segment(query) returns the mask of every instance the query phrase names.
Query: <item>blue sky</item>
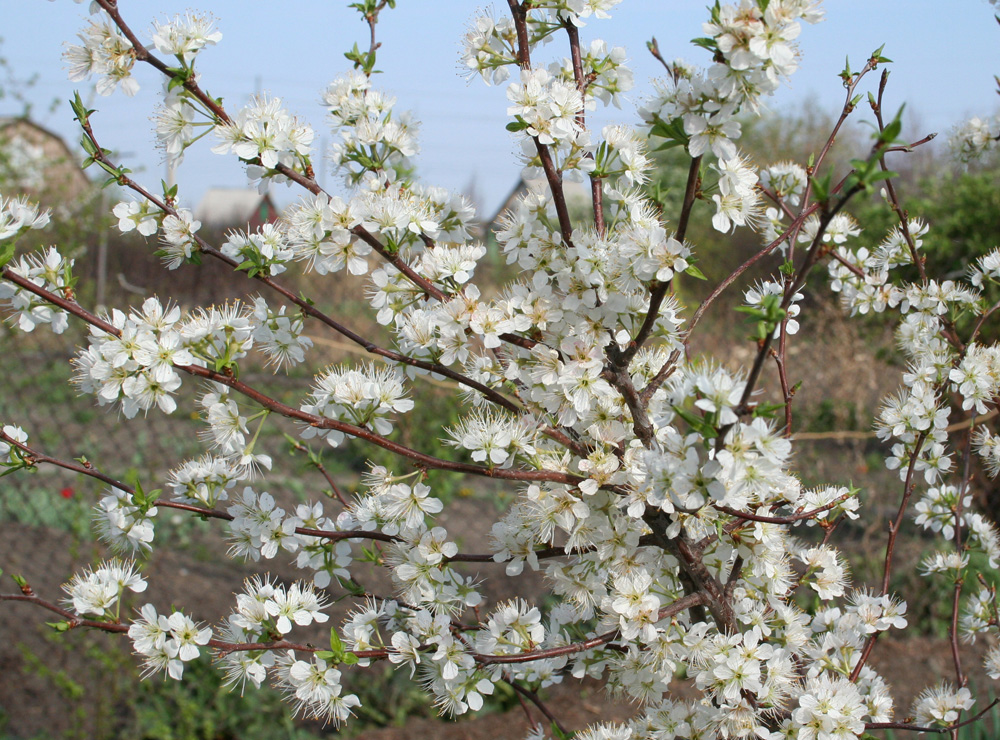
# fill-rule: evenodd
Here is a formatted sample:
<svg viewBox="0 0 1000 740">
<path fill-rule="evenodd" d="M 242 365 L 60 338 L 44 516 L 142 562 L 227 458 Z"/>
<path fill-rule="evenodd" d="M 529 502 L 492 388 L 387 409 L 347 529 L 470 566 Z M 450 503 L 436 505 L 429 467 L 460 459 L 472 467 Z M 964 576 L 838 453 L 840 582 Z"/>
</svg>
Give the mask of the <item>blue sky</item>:
<svg viewBox="0 0 1000 740">
<path fill-rule="evenodd" d="M 1000 73 L 1000 30 L 986 0 L 827 0 L 827 21 L 804 28 L 799 40 L 803 55 L 798 73 L 768 104 L 775 110 L 790 110 L 807 104 L 836 109 L 844 98 L 837 74 L 848 55 L 856 68 L 881 44 L 894 63 L 887 97 L 892 108 L 905 101 L 923 133 L 933 130 L 944 133 L 964 117 L 996 111 L 994 74 Z M 460 77 L 458 58 L 461 34 L 480 3 L 463 0 L 399 0 L 397 9 L 385 12 L 378 32 L 380 41 L 378 86 L 391 92 L 422 121 L 419 171 L 426 182 L 461 191 L 474 179 L 486 211 L 495 209 L 519 176 L 512 141 L 505 129 L 505 90 Z M 293 112 L 311 122 L 325 145 L 329 143 L 318 98 L 327 83 L 350 66 L 342 52 L 367 38 L 367 29 L 344 0 L 288 0 L 279 12 L 277 4 L 260 0 L 214 0 L 200 4 L 215 15 L 224 40 L 198 57 L 204 87 L 234 111 L 258 88 L 282 98 Z M 69 83 L 60 57 L 62 48 L 86 23 L 86 6 L 63 0 L 0 0 L 2 52 L 19 78 L 37 73 L 39 82 L 30 91 L 38 122 L 74 141 L 79 138 L 65 102 L 49 113 L 48 102 L 68 99 L 79 84 Z M 637 85 L 629 96 L 633 104 L 642 100 L 660 69 L 645 49 L 645 41 L 656 35 L 663 56 L 705 65 L 707 53 L 690 45 L 707 13 L 701 0 L 625 0 L 609 21 L 591 21 L 581 34 L 584 41 L 597 37 L 627 48 Z M 104 147 L 125 153 L 133 170 L 145 169 L 140 178 L 154 186 L 165 171 L 154 148 L 150 117 L 161 82 L 149 67 L 136 71 L 143 90 L 135 97 L 90 98 L 98 113 L 92 122 Z M 189 151 L 178 175 L 182 199 L 192 206 L 209 186 L 244 186 L 243 170 L 233 158 L 210 154 L 208 138 Z M 146 41 L 151 20 L 189 10 L 192 0 L 120 0 L 124 17 Z M 595 125 L 635 121 L 633 106 L 592 115 Z M 567 55 L 561 37 L 535 57 L 540 61 Z M 297 194 L 279 185 L 274 194 L 284 203 Z M 339 187 L 334 177 L 317 168 L 330 190 Z M 12 113 L 7 100 L 0 100 L 0 114 Z"/>
</svg>

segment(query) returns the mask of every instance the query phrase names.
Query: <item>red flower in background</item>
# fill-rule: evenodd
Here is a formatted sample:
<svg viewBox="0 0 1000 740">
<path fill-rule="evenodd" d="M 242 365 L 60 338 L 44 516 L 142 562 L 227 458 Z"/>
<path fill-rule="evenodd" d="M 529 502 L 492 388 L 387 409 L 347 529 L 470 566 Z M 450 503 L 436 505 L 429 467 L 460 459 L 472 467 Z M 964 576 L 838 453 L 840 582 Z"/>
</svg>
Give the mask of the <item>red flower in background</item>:
<svg viewBox="0 0 1000 740">
<path fill-rule="evenodd" d="M 72 498 L 74 494 L 74 489 L 68 486 L 61 489 L 59 493 L 62 498 L 68 499 Z"/>
</svg>

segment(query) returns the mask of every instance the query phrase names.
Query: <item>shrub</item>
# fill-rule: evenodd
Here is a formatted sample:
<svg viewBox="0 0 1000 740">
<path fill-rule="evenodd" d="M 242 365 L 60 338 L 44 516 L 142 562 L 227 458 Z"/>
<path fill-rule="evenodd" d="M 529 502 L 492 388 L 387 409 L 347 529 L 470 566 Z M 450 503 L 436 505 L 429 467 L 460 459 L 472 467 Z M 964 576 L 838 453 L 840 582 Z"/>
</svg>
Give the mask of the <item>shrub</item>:
<svg viewBox="0 0 1000 740">
<path fill-rule="evenodd" d="M 181 310 L 168 300 L 148 298 L 137 308 L 97 315 L 76 301 L 72 264 L 55 249 L 14 259 L 13 238 L 45 224 L 48 217 L 21 200 L 3 201 L 1 295 L 19 329 L 62 331 L 71 319 L 91 326 L 88 344 L 76 355 L 76 386 L 125 417 L 174 412 L 183 378 L 205 383 L 198 405 L 210 453 L 179 464 L 162 488 L 123 482 L 93 463 L 50 457 L 12 423 L 0 435 L 7 472 L 54 464 L 100 480 L 109 487 L 97 508 L 97 531 L 120 554 L 71 577 L 62 606 L 17 575 L 20 593 L 0 595 L 58 614 L 55 630 L 90 629 L 127 634 L 146 671 L 181 681 L 204 650 L 213 651 L 228 683 L 242 690 L 269 681 L 303 714 L 342 724 L 361 703 L 342 683 L 343 674 L 386 662 L 420 682 L 443 714 L 478 711 L 502 683 L 541 709 L 551 726 L 533 727 L 531 738 L 569 733 L 537 691 L 569 678 L 595 677 L 642 708 L 633 720 L 582 728 L 577 738 L 765 737 L 844 738 L 886 728 L 941 732 L 958 728 L 974 705 L 957 639 L 998 629 L 994 579 L 1000 544 L 995 524 L 971 508 L 975 457 L 992 476 L 1000 469 L 1000 444 L 991 427 L 1000 384 L 1000 348 L 981 343 L 982 327 L 997 306 L 981 301 L 981 287 L 1000 279 L 1000 251 L 988 252 L 963 279 L 940 281 L 927 271 L 921 250 L 928 225 L 906 214 L 886 162 L 928 141 L 900 141 L 901 120 L 884 109 L 885 78 L 866 99 L 875 123 L 872 141 L 837 178 L 823 166 L 828 144 L 803 163 L 778 162 L 757 170 L 737 151 L 740 123 L 796 66 L 799 24 L 822 20 L 818 2 L 761 0 L 714 6 L 696 44 L 707 52 L 708 70 L 664 60 L 666 76 L 640 110 L 641 127 L 586 128 L 588 110 L 615 102 L 633 83 L 621 50 L 579 40 L 579 26 L 608 12 L 616 1 L 509 0 L 510 17 L 478 16 L 465 37 L 463 59 L 471 74 L 507 87 L 508 111 L 527 174 L 542 177 L 505 214 L 495 234 L 499 248 L 521 276 L 490 297 L 471 280 L 486 250 L 472 239 L 472 208 L 462 198 L 419 182 L 411 160 L 418 145 L 412 120 L 375 87 L 377 17 L 393 0 L 355 2 L 371 28 L 371 46 L 347 53 L 355 67 L 323 94 L 336 141 L 330 156 L 351 190 L 346 199 L 324 193 L 313 177 L 313 130 L 264 94 L 236 112 L 208 93 L 194 61 L 221 37 L 208 17 L 193 13 L 155 24 L 149 48 L 131 31 L 114 0 L 95 0 L 91 23 L 65 52 L 73 79 L 95 78 L 99 94 L 136 91 L 135 66 L 149 64 L 167 80 L 156 129 L 168 158 L 179 158 L 204 130 L 216 136 L 215 153 L 239 157 L 258 186 L 290 182 L 305 192 L 280 223 L 210 243 L 171 187 L 154 194 L 109 155 L 79 95 L 73 103 L 89 160 L 135 197 L 113 207 L 121 230 L 158 236 L 166 268 L 211 261 L 245 274 L 266 296 L 240 303 Z M 900 389 L 878 411 L 876 429 L 900 482 L 880 584 L 851 588 L 844 559 L 831 542 L 843 520 L 861 516 L 856 490 L 838 481 L 806 490 L 792 464 L 795 386 L 786 362 L 810 274 L 823 267 L 849 313 L 891 317 L 907 364 Z M 148 588 L 140 566 L 155 542 L 156 515 L 165 508 L 225 521 L 232 555 L 256 562 L 293 554 L 305 580 L 287 584 L 260 573 L 247 581 L 229 617 L 213 629 L 180 609 L 122 611 L 123 595 Z M 907 626 L 905 600 L 889 590 L 898 532 L 910 514 L 939 540 L 921 567 L 950 590 L 955 679 L 930 685 L 898 722 L 887 682 L 868 660 L 882 633 Z M 285 511 L 267 489 L 270 472 L 285 465 L 257 447 L 259 430 L 280 416 L 295 421 L 306 444 L 339 448 L 352 438 L 391 454 L 332 515 L 320 501 Z M 466 552 L 437 520 L 444 504 L 427 482 L 430 470 L 504 481 L 518 490 L 485 544 Z M 774 279 L 743 287 L 751 359 L 740 369 L 689 352 L 705 309 L 752 264 L 774 263 Z M 764 246 L 722 281 L 687 319 L 673 292 L 675 281 L 700 274 L 688 227 L 704 214 L 718 232 L 759 233 Z M 269 396 L 239 372 L 255 355 L 281 370 L 310 358 L 306 321 L 363 347 L 374 359 L 322 368 L 296 405 Z M 367 280 L 367 302 L 393 342 L 384 347 L 321 310 L 285 273 L 300 270 Z M 414 387 L 428 379 L 453 384 L 441 418 L 461 409 L 436 455 L 423 427 L 400 430 L 414 417 Z M 688 165 L 676 213 L 664 212 L 646 191 L 651 149 L 677 148 Z M 882 187 L 898 219 L 877 247 L 863 247 L 847 204 Z M 492 603 L 461 563 L 475 563 L 495 579 L 545 570 L 549 594 Z M 867 79 L 888 61 L 878 49 L 859 68 L 843 70 L 846 101 L 826 144 L 864 102 Z M 974 120 L 958 136 L 963 157 L 994 145 L 999 122 Z M 573 223 L 563 185 L 574 178 L 591 183 L 593 220 Z M 353 610 L 320 647 L 298 636 L 327 621 L 332 598 L 353 600 Z M 365 587 L 358 576 L 363 560 L 387 569 L 395 591 L 389 596 Z M 685 702 L 669 691 L 674 675 L 686 675 L 703 699 Z M 570 57 L 544 67 L 542 41 L 562 43 Z M 1000 677 L 1000 649 L 987 653 L 985 671 Z"/>
</svg>

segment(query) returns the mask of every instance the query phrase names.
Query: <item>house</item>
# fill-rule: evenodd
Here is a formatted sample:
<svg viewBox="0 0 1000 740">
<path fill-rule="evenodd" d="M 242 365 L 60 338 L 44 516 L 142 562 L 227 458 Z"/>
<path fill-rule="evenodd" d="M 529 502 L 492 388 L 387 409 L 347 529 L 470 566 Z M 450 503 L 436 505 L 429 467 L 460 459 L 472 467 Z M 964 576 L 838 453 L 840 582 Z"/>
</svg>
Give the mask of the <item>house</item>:
<svg viewBox="0 0 1000 740">
<path fill-rule="evenodd" d="M 93 184 L 85 174 L 75 153 L 60 136 L 24 117 L 0 117 L 0 192 L 5 196 L 23 194 L 46 205 L 70 206 L 89 199 L 96 193 Z"/>
<path fill-rule="evenodd" d="M 194 218 L 202 223 L 203 228 L 214 230 L 236 229 L 255 230 L 267 223 L 273 223 L 279 219 L 280 212 L 273 203 L 269 194 L 261 195 L 255 190 L 242 188 L 210 188 L 204 195 L 195 210 Z"/>
</svg>

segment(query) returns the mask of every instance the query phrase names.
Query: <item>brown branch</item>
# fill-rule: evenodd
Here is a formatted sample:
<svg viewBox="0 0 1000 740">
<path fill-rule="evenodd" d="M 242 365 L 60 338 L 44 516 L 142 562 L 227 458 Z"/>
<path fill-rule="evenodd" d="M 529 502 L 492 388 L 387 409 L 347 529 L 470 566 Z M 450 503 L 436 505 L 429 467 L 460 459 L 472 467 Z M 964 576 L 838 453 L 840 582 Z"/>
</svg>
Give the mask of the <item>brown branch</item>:
<svg viewBox="0 0 1000 740">
<path fill-rule="evenodd" d="M 772 349 L 771 354 L 775 361 L 783 400 L 785 420 L 783 436 L 787 438 L 792 437 L 793 419 L 792 400 L 796 391 L 790 387 L 787 375 L 787 356 L 786 352 L 787 342 L 787 334 L 786 329 L 787 319 L 783 319 L 780 324 L 779 347 L 777 353 Z"/>
<path fill-rule="evenodd" d="M 584 478 L 555 471 L 539 470 L 532 471 L 495 468 L 446 460 L 422 453 L 393 441 L 366 428 L 308 413 L 280 402 L 227 374 L 199 366 L 174 364 L 177 370 L 225 385 L 257 403 L 261 407 L 316 428 L 335 430 L 350 436 L 367 441 L 412 461 L 420 467 L 477 475 L 497 479 L 524 481 L 545 481 L 577 486 Z M 64 299 L 20 277 L 5 267 L 2 276 L 38 296 L 112 335 L 117 337 L 121 334 L 116 328 L 75 303 Z"/>
<path fill-rule="evenodd" d="M 29 465 L 48 464 L 99 480 L 130 495 L 135 494 L 135 488 L 100 471 L 90 463 L 79 463 L 49 456 L 13 438 L 0 430 L 0 440 L 18 448 Z M 293 533 L 336 541 L 346 539 L 366 539 L 391 543 L 406 542 L 401 538 L 375 531 L 361 530 L 321 530 L 297 527 Z M 166 500 L 158 499 L 151 505 L 189 512 L 208 518 L 231 521 L 235 518 L 226 511 Z M 442 562 L 508 563 L 510 559 L 496 560 L 492 553 L 458 553 L 453 556 L 444 558 Z M 563 547 L 546 547 L 534 551 L 534 556 L 540 560 L 567 556 L 574 553 L 567 553 Z M 650 545 L 649 537 L 640 538 L 640 545 Z M 350 505 L 340 497 L 345 506 Z"/>
<path fill-rule="evenodd" d="M 523 663 L 580 652 L 604 645 L 614 640 L 619 635 L 619 629 L 614 629 L 592 638 L 567 645 L 530 652 L 505 655 L 491 655 L 472 653 L 478 664 L 487 665 Z M 660 620 L 680 613 L 688 609 L 706 603 L 706 597 L 702 594 L 690 594 L 661 609 L 657 615 Z"/>
<path fill-rule="evenodd" d="M 261 407 L 320 429 L 331 429 L 371 443 L 410 460 L 422 467 L 508 480 L 529 481 L 545 481 L 577 485 L 583 481 L 581 477 L 550 470 L 515 470 L 454 462 L 425 454 L 375 433 L 366 428 L 309 413 L 280 402 L 227 374 L 195 365 L 173 365 L 177 370 L 224 385 L 257 403 Z M 66 300 L 20 276 L 4 267 L 2 277 L 112 335 L 117 337 L 121 334 L 115 327 L 91 313 L 77 303 Z"/>
<path fill-rule="evenodd" d="M 612 641 L 618 634 L 617 629 L 587 640 L 547 649 L 515 654 L 484 654 L 469 651 L 471 655 L 480 666 L 493 665 L 518 664 L 578 653 L 604 645 Z M 130 626 L 119 623 L 84 619 L 70 611 L 38 597 L 27 586 L 27 591 L 20 594 L 0 594 L 0 601 L 18 601 L 30 603 L 58 614 L 66 619 L 70 628 L 85 627 L 116 633 L 127 633 Z M 298 650 L 304 652 L 316 652 L 321 649 L 312 645 L 289 642 L 284 640 L 252 643 L 237 643 L 211 639 L 206 646 L 218 649 L 220 657 L 230 653 L 263 650 Z M 658 617 L 661 620 L 702 603 L 704 597 L 700 593 L 682 598 L 659 610 Z M 358 658 L 378 659 L 387 658 L 391 651 L 387 649 L 353 651 Z M 421 646 L 426 650 L 436 646 Z"/>
<path fill-rule="evenodd" d="M 659 50 L 658 44 L 654 36 L 649 43 L 647 41 L 647 48 L 655 59 L 660 62 L 669 74 L 673 77 L 675 76 L 674 70 L 668 62 L 664 59 Z"/>
<path fill-rule="evenodd" d="M 865 724 L 866 730 L 871 729 L 875 730 L 884 729 L 896 729 L 908 731 L 938 733 L 952 732 L 962 727 L 973 723 L 977 721 L 987 714 L 990 710 L 1000 702 L 1000 696 L 991 702 L 979 712 L 975 715 L 964 720 L 944 727 L 930 727 L 901 722 L 893 722 L 877 723 L 871 722 Z"/>
<path fill-rule="evenodd" d="M 909 250 L 911 258 L 918 271 L 921 281 L 926 280 L 926 274 L 924 261 L 918 254 L 914 239 L 909 230 L 908 215 L 900 205 L 900 201 L 891 177 L 884 180 L 890 206 L 899 219 L 900 229 Z M 888 78 L 888 69 L 882 71 L 878 90 L 877 99 L 869 101 L 877 122 L 879 132 L 883 134 L 885 127 L 882 112 L 882 101 Z M 885 159 L 885 150 L 879 159 L 879 166 L 882 172 L 889 172 Z M 933 139 L 935 134 L 925 140 Z"/>
<path fill-rule="evenodd" d="M 977 322 L 968 343 L 970 345 L 975 341 L 987 318 L 1000 309 L 1000 301 L 991 306 L 988 310 L 986 310 Z"/>
<path fill-rule="evenodd" d="M 164 62 L 150 52 L 148 48 L 143 44 L 125 22 L 118 10 L 117 0 L 97 0 L 98 4 L 104 9 L 117 27 L 129 41 L 133 48 L 136 60 L 147 63 L 163 74 L 173 79 L 177 77 Z M 183 81 L 183 86 L 193 95 L 224 124 L 229 124 L 231 120 L 226 112 L 216 100 L 202 90 L 193 76 Z"/>
<path fill-rule="evenodd" d="M 954 519 L 955 523 L 953 540 L 956 552 L 959 556 L 964 550 L 962 533 L 963 511 L 963 500 L 968 490 L 971 478 L 971 469 L 973 429 L 971 423 L 965 435 L 965 445 L 963 453 L 963 471 L 961 484 L 958 488 L 958 493 L 954 513 Z M 956 577 L 954 587 L 951 618 L 949 633 L 953 662 L 955 668 L 956 682 L 959 687 L 965 686 L 967 681 L 962 665 L 958 641 L 959 637 L 959 621 L 960 601 L 963 584 L 962 577 Z M 973 411 L 971 418 L 976 417 Z"/>
<path fill-rule="evenodd" d="M 677 362 L 680 356 L 680 349 L 675 349 L 669 356 L 667 360 L 661 368 L 640 393 L 640 400 L 643 405 L 647 405 L 655 393 L 662 385 L 674 372 L 677 368 Z"/>
<path fill-rule="evenodd" d="M 669 281 L 655 285 L 651 290 L 648 309 L 638 332 L 626 350 L 622 352 L 618 361 L 620 367 L 626 368 L 633 357 L 641 349 L 652 333 L 659 315 L 660 306 L 670 287 Z M 677 230 L 673 238 L 682 243 L 685 237 L 691 211 L 697 194 L 701 156 L 692 159 L 689 169 L 688 178 Z"/>
<path fill-rule="evenodd" d="M 707 310 L 716 299 L 745 272 L 770 253 L 783 242 L 790 238 L 793 230 L 819 209 L 821 204 L 815 203 L 806 209 L 791 223 L 785 231 L 737 268 L 719 284 L 699 306 L 688 325 L 688 338 L 691 334 Z M 833 190 L 833 194 L 839 192 L 846 180 L 846 175 Z"/>
<path fill-rule="evenodd" d="M 902 495 L 896 518 L 890 523 L 884 562 L 881 595 L 886 596 L 889 591 L 889 584 L 892 568 L 896 538 L 901 527 L 906 510 L 915 485 L 913 478 L 917 460 L 924 442 L 927 436 L 927 432 L 922 432 L 916 439 L 914 448 L 910 456 Z M 856 682 L 874 647 L 876 641 L 881 633 L 876 631 L 867 639 L 858 662 L 851 674 L 850 681 Z"/>
<path fill-rule="evenodd" d="M 298 307 L 306 315 L 317 319 L 369 353 L 397 363 L 419 368 L 452 380 L 479 392 L 491 402 L 516 414 L 522 413 L 523 409 L 499 392 L 444 365 L 415 358 L 381 347 L 342 324 L 270 276 L 259 272 L 252 278 L 264 284 Z M 161 200 L 130 178 L 123 176 L 118 179 L 119 185 L 133 190 L 165 213 L 176 216 L 179 211 L 171 205 Z M 195 233 L 192 237 L 200 251 L 229 266 L 235 271 L 239 271 L 239 261 L 230 258 Z M 351 231 L 382 254 L 398 268 L 402 266 L 412 272 L 402 261 L 387 253 L 376 238 L 359 226 Z M 81 122 L 86 134 L 93 143 L 97 151 L 94 158 L 114 168 L 114 163 L 103 152 L 88 122 Z M 506 332 L 499 337 L 510 344 L 529 349 L 537 342 Z M 546 429 L 542 432 L 581 455 L 577 446 L 562 433 L 554 429 Z M 414 273 L 413 274 L 437 292 L 435 287 Z M 445 301 L 449 297 L 437 291 Z"/>
<path fill-rule="evenodd" d="M 816 515 L 830 510 L 849 498 L 851 494 L 844 494 L 828 504 L 803 512 L 783 517 L 775 517 L 756 514 L 755 512 L 744 512 L 718 504 L 713 504 L 713 508 L 721 512 L 742 520 L 767 523 L 782 524 L 787 524 L 812 518 Z"/>
<path fill-rule="evenodd" d="M 124 633 L 128 632 L 128 626 L 118 623 L 97 621 L 83 618 L 71 611 L 63 608 L 51 602 L 44 600 L 30 592 L 30 586 L 27 593 L 15 594 L 0 594 L 0 601 L 21 602 L 30 603 L 62 616 L 67 622 L 70 629 L 81 627 L 88 627 L 116 633 Z"/>
<path fill-rule="evenodd" d="M 548 147 L 540 142 L 536 135 L 533 140 L 537 154 L 551 192 L 559 223 L 562 239 L 567 246 L 572 246 L 572 225 L 562 185 L 561 175 L 555 166 Z M 517 39 L 517 55 L 518 63 L 522 70 L 531 70 L 530 51 L 530 43 L 527 30 L 527 8 L 515 0 L 508 0 L 508 5 L 511 11 Z"/>
<path fill-rule="evenodd" d="M 563 26 L 567 33 L 570 49 L 570 57 L 577 89 L 585 104 L 585 97 L 589 82 L 583 70 L 579 33 L 577 26 L 567 19 L 563 22 Z M 603 192 L 601 178 L 590 175 L 591 200 L 594 214 L 594 224 L 595 230 L 600 237 L 604 237 L 606 230 L 603 209 Z M 582 129 L 586 128 L 585 105 L 578 113 L 576 117 L 577 123 Z M 595 155 L 589 151 L 585 156 L 593 161 Z"/>
<path fill-rule="evenodd" d="M 445 294 L 430 282 L 418 274 L 396 255 L 392 254 L 369 232 L 361 224 L 350 229 L 351 233 L 369 245 L 375 251 L 398 270 L 427 295 L 441 301 L 446 300 Z M 178 75 L 148 50 L 135 36 L 121 17 L 114 0 L 97 0 L 134 47 L 137 60 L 146 62 L 171 79 L 177 79 Z M 231 124 L 231 119 L 221 105 L 209 95 L 202 90 L 193 78 L 184 79 L 183 86 L 214 114 L 221 124 Z M 292 168 L 280 163 L 273 169 L 299 185 L 314 194 L 326 193 L 313 178 L 303 175 Z"/>
<path fill-rule="evenodd" d="M 412 358 L 380 347 L 348 329 L 266 275 L 260 274 L 255 277 L 296 305 L 308 315 L 313 316 L 372 353 L 400 363 L 421 368 L 449 378 L 483 393 L 490 401 L 515 413 L 521 413 L 522 409 L 498 392 L 445 366 Z M 417 273 L 397 255 L 391 253 L 369 232 L 360 224 L 349 230 L 355 237 L 361 239 L 429 297 L 444 302 L 449 298 L 431 282 Z M 225 124 L 230 120 L 222 106 L 201 90 L 196 83 L 185 81 L 185 86 Z M 301 175 L 291 168 L 280 164 L 275 169 L 316 195 L 325 192 L 313 179 Z M 176 215 L 176 209 L 161 201 L 123 175 L 118 178 L 120 185 L 130 187 L 166 212 Z M 131 35 L 139 51 L 138 56 L 172 79 L 178 76 L 153 55 Z M 560 220 L 564 236 L 573 230 L 566 231 L 570 220 L 559 181 L 553 191 L 558 211 L 562 201 Z M 227 257 L 209 245 L 199 236 L 193 235 L 194 240 L 202 251 L 238 269 L 238 262 Z M 581 447 L 557 430 L 547 429 L 542 432 L 579 455 L 584 454 Z M 504 333 L 499 336 L 503 341 L 529 350 L 537 343 L 533 340 L 510 333 Z M 84 119 L 81 123 L 96 149 L 95 158 L 113 166 L 97 142 L 88 122 Z M 122 31 L 132 34 L 115 8 L 112 18 Z M 543 146 L 539 154 L 544 164 L 547 156 L 551 171 L 555 172 L 547 149 Z M 433 241 L 422 232 L 421 237 L 429 249 L 433 247 Z M 386 5 L 382 1 L 375 11 L 375 17 Z M 109 6 L 116 6 L 115 0 L 104 0 Z M 373 44 L 374 40 L 374 23 L 370 20 Z M 527 41 L 524 47 L 527 56 Z M 567 244 L 573 244 L 567 237 Z"/>
<path fill-rule="evenodd" d="M 378 5 L 374 8 L 372 12 L 368 13 L 364 17 L 369 27 L 369 32 L 370 38 L 368 55 L 373 58 L 377 50 L 381 47 L 381 43 L 376 41 L 376 27 L 380 13 L 387 6 L 387 0 L 381 0 Z M 359 66 L 356 62 L 355 67 Z"/>
<path fill-rule="evenodd" d="M 531 701 L 548 720 L 556 726 L 561 734 L 566 737 L 571 736 L 565 727 L 548 708 L 540 698 L 536 692 L 527 689 L 521 686 L 513 678 L 504 678 L 504 680 L 515 692 Z M 529 713 L 528 718 L 530 724 L 531 718 Z M 527 711 L 525 707 L 526 715 Z"/>
<path fill-rule="evenodd" d="M 345 508 L 349 508 L 350 504 L 346 499 L 330 473 L 322 463 L 318 456 L 310 457 L 309 464 L 316 468 L 324 478 L 331 489 L 331 492 Z M 296 441 L 292 441 L 293 449 L 310 454 L 310 450 L 303 443 Z"/>
<path fill-rule="evenodd" d="M 809 273 L 818 261 L 823 251 L 823 238 L 827 227 L 833 218 L 846 204 L 853 195 L 860 191 L 860 185 L 856 185 L 844 193 L 832 209 L 824 209 L 820 217 L 817 232 L 793 280 L 786 281 L 781 308 L 787 311 L 793 300 L 795 295 L 803 286 Z M 736 414 L 744 414 L 750 410 L 749 401 L 754 393 L 773 340 L 773 334 L 769 334 L 758 342 L 758 351 L 746 381 L 743 393 L 736 409 Z M 732 424 L 720 428 L 716 443 L 716 449 L 720 451 L 724 444 L 726 435 Z"/>
<path fill-rule="evenodd" d="M 676 558 L 680 567 L 680 576 L 689 597 L 701 597 L 697 605 L 707 607 L 721 632 L 734 632 L 737 628 L 736 616 L 731 603 L 725 596 L 724 587 L 708 569 L 702 558 L 703 553 L 700 543 L 691 543 L 683 533 L 674 538 L 667 537 L 665 533 L 672 522 L 666 513 L 658 509 L 654 511 L 647 510 L 642 518 L 652 531 L 653 541 L 662 549 Z"/>
<path fill-rule="evenodd" d="M 508 0 L 508 5 L 511 11 L 515 26 L 515 30 L 517 39 L 517 46 L 516 53 L 519 66 L 523 69 L 530 69 L 530 45 L 527 30 L 526 16 L 527 10 L 518 0 Z"/>
<path fill-rule="evenodd" d="M 819 170 L 836 139 L 837 134 L 849 116 L 854 110 L 853 99 L 855 90 L 863 77 L 876 67 L 877 62 L 870 58 L 860 72 L 845 80 L 846 95 L 845 100 L 841 113 L 830 134 L 813 164 L 807 171 L 809 177 L 802 197 L 803 213 L 807 210 L 807 205 L 811 196 L 813 180 L 811 176 Z M 789 261 L 794 257 L 796 240 L 802 223 L 800 218 L 799 224 L 795 229 L 789 241 Z"/>
</svg>

